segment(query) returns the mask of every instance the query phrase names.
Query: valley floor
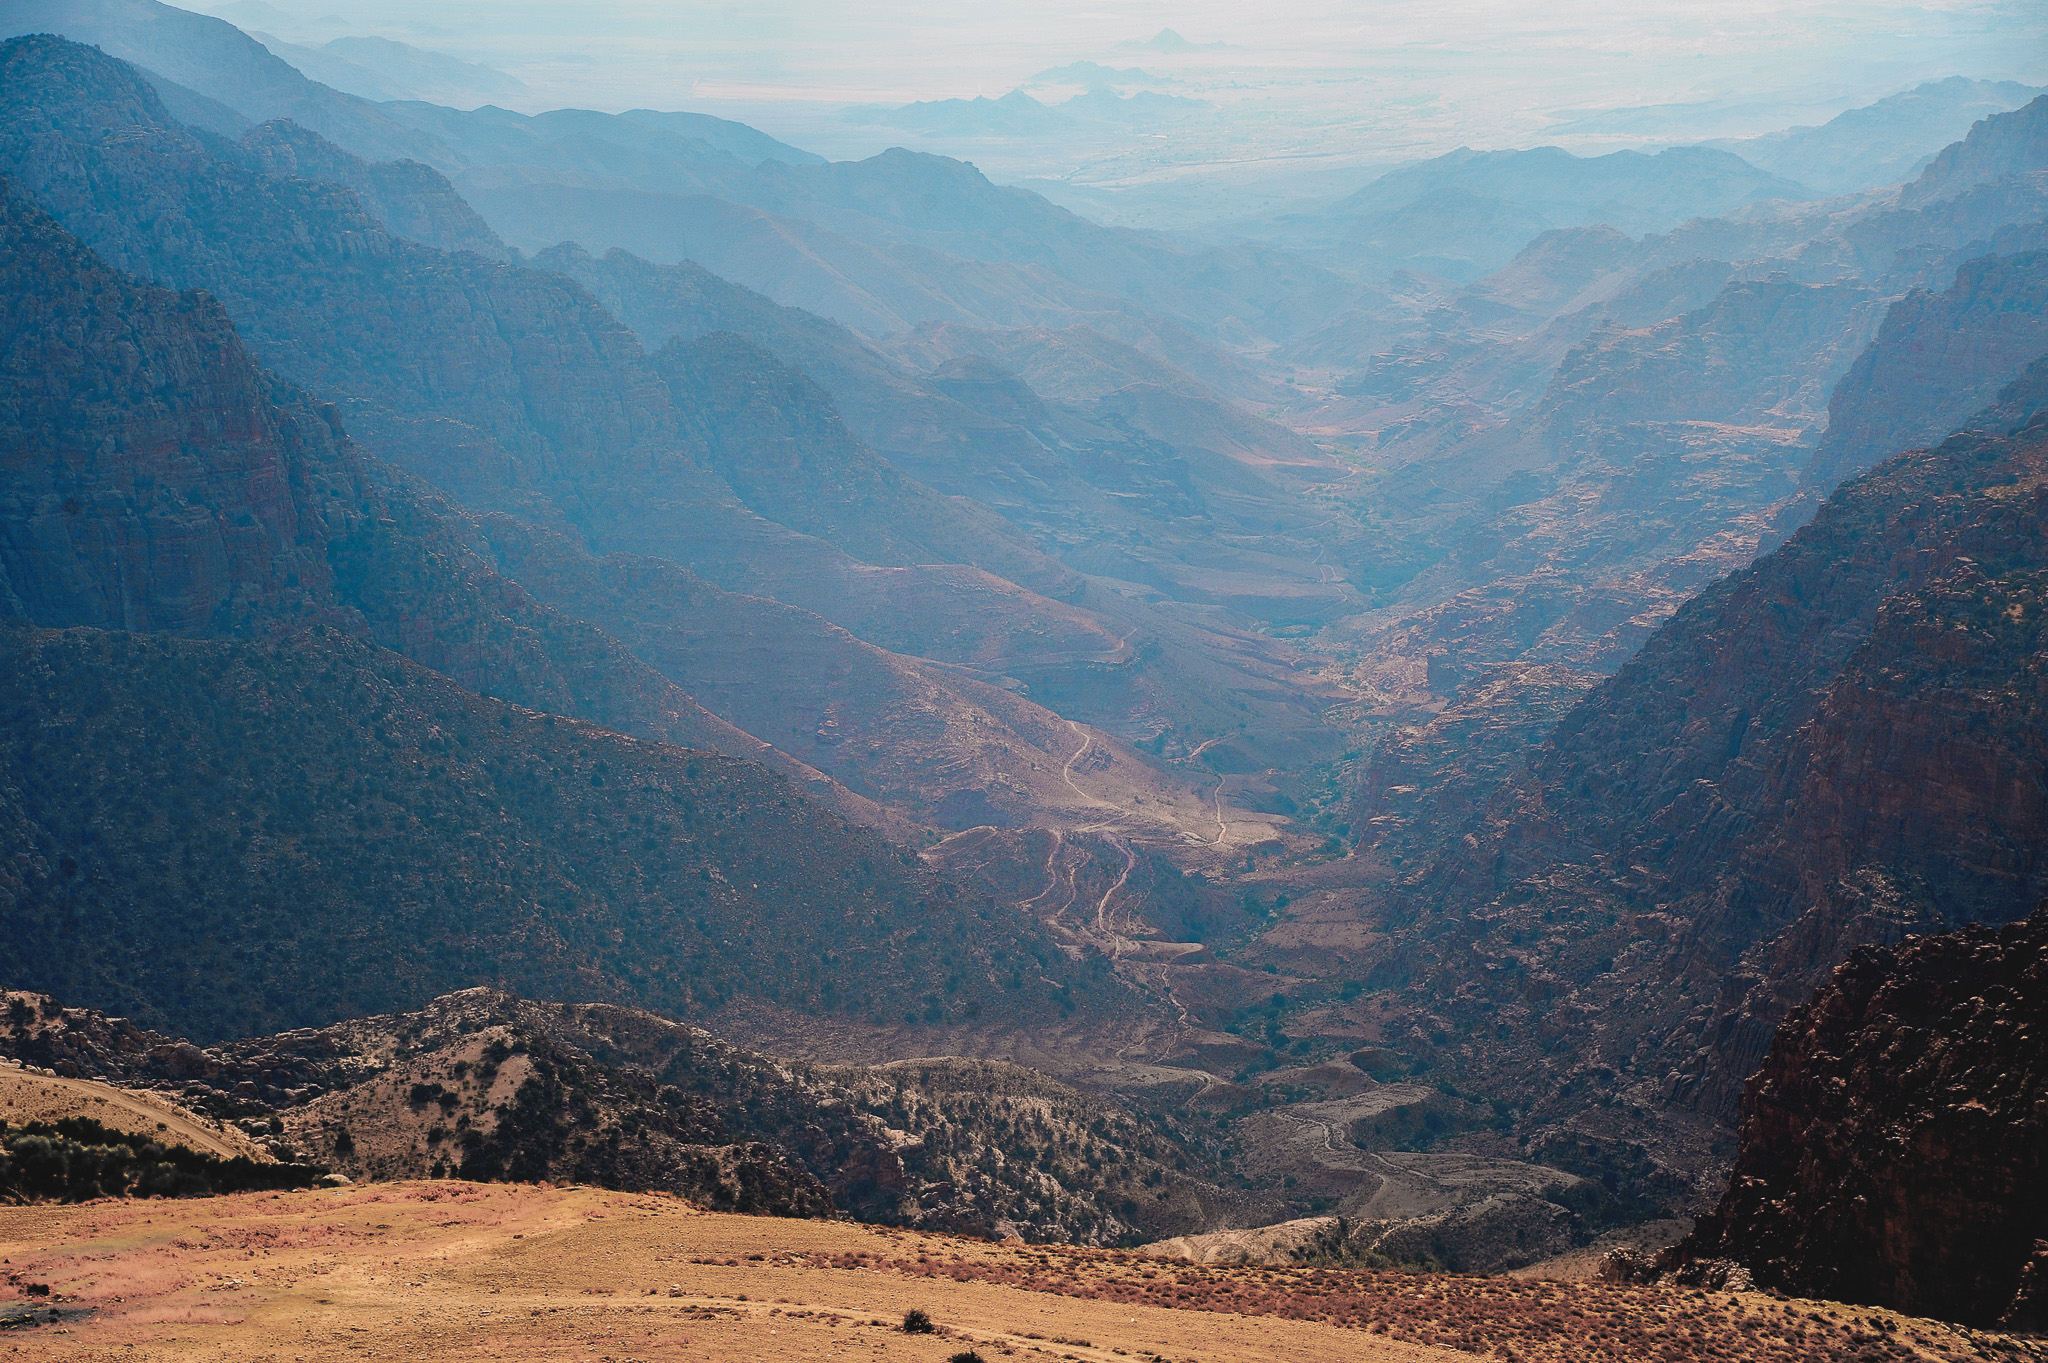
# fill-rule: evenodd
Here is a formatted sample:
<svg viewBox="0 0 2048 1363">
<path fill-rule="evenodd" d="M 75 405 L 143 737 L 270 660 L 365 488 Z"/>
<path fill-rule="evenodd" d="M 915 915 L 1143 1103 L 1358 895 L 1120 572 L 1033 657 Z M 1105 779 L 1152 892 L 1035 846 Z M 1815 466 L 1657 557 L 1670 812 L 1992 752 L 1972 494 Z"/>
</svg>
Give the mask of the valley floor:
<svg viewBox="0 0 2048 1363">
<path fill-rule="evenodd" d="M 0 1209 L 0 1323 L 31 1305 L 60 1322 L 5 1329 L 0 1352 L 59 1360 L 412 1358 L 463 1359 L 945 1359 L 971 1350 L 986 1358 L 1221 1363 L 1225 1360 L 1684 1359 L 1936 1359 L 2048 1357 L 2042 1341 L 1980 1334 L 1873 1310 L 1744 1294 L 1392 1272 L 1197 1267 L 1128 1252 L 1088 1251 L 899 1232 L 844 1223 L 706 1213 L 674 1199 L 564 1187 L 446 1182 L 367 1185 L 327 1191 Z M 938 1332 L 911 1337 L 897 1327 L 910 1307 L 929 1311 Z"/>
</svg>

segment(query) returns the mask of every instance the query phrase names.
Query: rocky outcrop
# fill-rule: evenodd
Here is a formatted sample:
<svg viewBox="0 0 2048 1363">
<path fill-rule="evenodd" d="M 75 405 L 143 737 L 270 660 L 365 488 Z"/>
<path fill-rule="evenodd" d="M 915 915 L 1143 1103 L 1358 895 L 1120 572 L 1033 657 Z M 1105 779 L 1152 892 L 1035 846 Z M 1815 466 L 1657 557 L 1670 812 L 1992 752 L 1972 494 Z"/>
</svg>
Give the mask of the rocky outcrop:
<svg viewBox="0 0 2048 1363">
<path fill-rule="evenodd" d="M 721 1209 L 791 1216 L 850 1214 L 864 1221 L 1042 1241 L 1116 1244 L 1213 1225 L 1231 1201 L 1196 1172 L 1205 1161 L 1166 1121 L 1140 1121 L 1120 1108 L 1013 1065 L 947 1060 L 830 1068 L 783 1060 L 732 1045 L 702 1030 L 623 1006 L 534 1002 L 482 987 L 444 996 L 417 1010 L 201 1047 L 87 1009 L 59 1007 L 52 999 L 16 994 L 0 1012 L 0 1056 L 160 1091 L 266 1132 L 286 1154 L 304 1150 L 356 1180 L 439 1176 L 583 1182 L 631 1190 L 665 1189 Z"/>
<path fill-rule="evenodd" d="M 1787 1017 L 1745 1094 L 1741 1149 L 1727 1194 L 1674 1256 L 1678 1261 L 1725 1258 L 1745 1266 L 1758 1284 L 1805 1296 L 1881 1305 L 1906 1313 L 2030 1331 L 2048 1324 L 2042 1273 L 2048 1265 L 2048 933 L 2048 906 L 1998 931 L 1982 925 L 1854 954 L 1807 1003 Z"/>
</svg>

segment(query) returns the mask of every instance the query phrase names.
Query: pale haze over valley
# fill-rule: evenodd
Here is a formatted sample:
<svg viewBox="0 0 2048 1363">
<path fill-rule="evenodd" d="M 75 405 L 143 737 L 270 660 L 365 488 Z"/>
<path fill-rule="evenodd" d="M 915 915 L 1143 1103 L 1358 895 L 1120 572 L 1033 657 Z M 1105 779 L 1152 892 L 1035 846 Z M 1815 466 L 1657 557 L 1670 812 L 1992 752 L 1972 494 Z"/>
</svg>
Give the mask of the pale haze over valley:
<svg viewBox="0 0 2048 1363">
<path fill-rule="evenodd" d="M 531 113 L 554 107 L 694 109 L 742 120 L 832 158 L 867 156 L 895 144 L 969 158 L 1001 179 L 1042 178 L 1092 188 L 1140 188 L 1193 178 L 1219 187 L 1176 196 L 1174 213 L 1250 202 L 1354 188 L 1366 170 L 1468 145 L 1488 149 L 1549 143 L 1583 151 L 1752 135 L 1828 117 L 1954 72 L 2039 84 L 2048 78 L 2048 50 L 2038 6 L 2027 3 L 1596 3 L 1544 6 L 1510 3 L 1067 4 L 671 4 L 348 5 L 230 0 L 192 6 L 296 43 L 373 34 L 496 67 L 525 84 L 492 101 Z M 1153 116 L 1009 137 L 961 119 L 952 127 L 887 122 L 886 111 L 919 101 L 998 99 L 1016 89 L 1053 104 L 1105 84 L 1125 97 L 1141 91 L 1194 103 Z M 1145 215 L 1143 194 L 1103 211 Z"/>
</svg>

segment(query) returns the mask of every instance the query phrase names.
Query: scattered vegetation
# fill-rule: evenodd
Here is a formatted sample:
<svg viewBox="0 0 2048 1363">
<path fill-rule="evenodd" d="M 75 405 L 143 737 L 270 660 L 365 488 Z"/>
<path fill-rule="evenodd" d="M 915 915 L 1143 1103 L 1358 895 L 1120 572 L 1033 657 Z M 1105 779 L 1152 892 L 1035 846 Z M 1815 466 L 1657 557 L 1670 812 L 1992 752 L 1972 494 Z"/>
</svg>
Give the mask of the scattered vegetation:
<svg viewBox="0 0 2048 1363">
<path fill-rule="evenodd" d="M 325 1170 L 312 1165 L 259 1163 L 242 1156 L 226 1160 L 185 1147 L 141 1140 L 85 1117 L 67 1117 L 54 1122 L 32 1122 L 17 1128 L 0 1121 L 0 1200 L 81 1202 L 103 1197 L 176 1197 L 309 1187 Z"/>
</svg>

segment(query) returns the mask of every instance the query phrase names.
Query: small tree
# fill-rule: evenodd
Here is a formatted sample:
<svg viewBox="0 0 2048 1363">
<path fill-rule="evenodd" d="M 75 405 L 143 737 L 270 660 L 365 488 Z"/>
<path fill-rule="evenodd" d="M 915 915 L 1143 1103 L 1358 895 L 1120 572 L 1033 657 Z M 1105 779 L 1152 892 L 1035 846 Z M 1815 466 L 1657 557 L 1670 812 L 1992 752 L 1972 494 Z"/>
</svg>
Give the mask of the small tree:
<svg viewBox="0 0 2048 1363">
<path fill-rule="evenodd" d="M 929 1334 L 934 1332 L 935 1326 L 929 1314 L 923 1308 L 912 1308 L 905 1313 L 901 1329 L 908 1334 Z"/>
</svg>

